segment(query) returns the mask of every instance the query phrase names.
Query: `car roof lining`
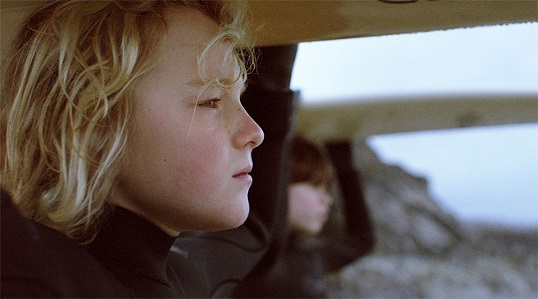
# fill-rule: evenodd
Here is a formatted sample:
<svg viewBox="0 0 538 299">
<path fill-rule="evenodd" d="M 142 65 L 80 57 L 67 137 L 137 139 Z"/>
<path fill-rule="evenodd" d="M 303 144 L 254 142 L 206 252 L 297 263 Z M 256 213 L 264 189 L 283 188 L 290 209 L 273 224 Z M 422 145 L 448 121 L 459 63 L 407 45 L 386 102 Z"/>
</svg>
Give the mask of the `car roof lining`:
<svg viewBox="0 0 538 299">
<path fill-rule="evenodd" d="M 258 46 L 268 46 L 294 44 L 301 42 L 314 41 L 420 32 L 502 24 L 533 22 L 538 21 L 538 1 L 518 0 L 415 0 L 411 1 L 391 0 L 343 0 L 323 1 L 308 0 L 304 1 L 248 1 L 252 13 L 251 18 Z M 4 0 L 0 2 L 2 36 L 2 44 L 9 40 L 29 9 L 51 1 L 34 1 L 22 0 L 14 1 Z M 386 2 L 403 2 L 398 4 Z"/>
</svg>

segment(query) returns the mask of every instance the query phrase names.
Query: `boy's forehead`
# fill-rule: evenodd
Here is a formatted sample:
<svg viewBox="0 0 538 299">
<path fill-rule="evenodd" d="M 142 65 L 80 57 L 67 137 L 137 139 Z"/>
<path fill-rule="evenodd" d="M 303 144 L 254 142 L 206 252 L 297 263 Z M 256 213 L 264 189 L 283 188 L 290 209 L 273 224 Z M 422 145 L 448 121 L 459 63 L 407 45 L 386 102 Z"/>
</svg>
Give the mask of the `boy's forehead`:
<svg viewBox="0 0 538 299">
<path fill-rule="evenodd" d="M 201 79 L 205 81 L 210 80 L 217 79 L 226 85 L 231 85 L 244 80 L 238 80 L 241 75 L 241 70 L 238 58 L 235 54 L 231 44 L 223 41 L 219 41 L 207 48 L 200 58 L 198 65 Z"/>
<path fill-rule="evenodd" d="M 215 22 L 202 13 L 190 8 L 174 8 L 165 15 L 168 25 L 167 34 L 165 38 L 162 60 L 158 69 L 170 76 L 178 76 L 182 77 L 181 81 L 194 85 L 214 80 L 231 85 L 236 82 L 241 73 L 238 61 L 231 44 L 223 39 L 215 39 L 220 29 Z"/>
<path fill-rule="evenodd" d="M 219 25 L 203 13 L 195 9 L 187 7 L 173 7 L 165 13 L 165 19 L 167 23 L 168 31 L 168 40 L 172 37 L 177 37 L 172 39 L 171 42 L 177 45 L 186 46 L 196 46 L 207 45 L 212 38 L 219 32 Z"/>
</svg>

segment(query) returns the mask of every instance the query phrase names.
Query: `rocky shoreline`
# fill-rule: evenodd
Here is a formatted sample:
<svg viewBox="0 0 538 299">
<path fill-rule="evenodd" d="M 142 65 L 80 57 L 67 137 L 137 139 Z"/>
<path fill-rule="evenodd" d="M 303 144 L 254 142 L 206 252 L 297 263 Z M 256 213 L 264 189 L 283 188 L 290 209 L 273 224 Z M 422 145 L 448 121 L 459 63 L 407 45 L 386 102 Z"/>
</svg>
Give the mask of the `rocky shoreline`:
<svg viewBox="0 0 538 299">
<path fill-rule="evenodd" d="M 461 223 L 429 196 L 427 182 L 424 178 L 412 176 L 397 166 L 383 164 L 365 142 L 356 142 L 356 166 L 360 172 L 365 197 L 373 220 L 377 244 L 373 253 L 351 264 L 327 278 L 330 297 L 353 298 L 538 298 L 538 227 L 524 228 L 504 227 L 500 225 L 480 223 Z M 327 229 L 327 233 L 335 233 L 341 225 L 337 210 L 334 219 Z"/>
</svg>

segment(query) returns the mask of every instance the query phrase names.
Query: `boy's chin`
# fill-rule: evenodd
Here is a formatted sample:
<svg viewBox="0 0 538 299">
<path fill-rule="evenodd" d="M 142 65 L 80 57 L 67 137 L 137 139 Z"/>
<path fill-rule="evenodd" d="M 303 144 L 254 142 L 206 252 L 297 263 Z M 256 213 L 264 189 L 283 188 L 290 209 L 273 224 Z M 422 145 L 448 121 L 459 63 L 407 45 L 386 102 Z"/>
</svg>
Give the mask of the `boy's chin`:
<svg viewBox="0 0 538 299">
<path fill-rule="evenodd" d="M 249 213 L 249 207 L 248 203 L 244 206 L 236 208 L 235 211 L 231 211 L 227 210 L 223 211 L 221 215 L 219 215 L 221 221 L 214 223 L 213 227 L 205 229 L 211 231 L 218 231 L 236 228 L 240 226 L 245 222 L 248 217 Z"/>
</svg>

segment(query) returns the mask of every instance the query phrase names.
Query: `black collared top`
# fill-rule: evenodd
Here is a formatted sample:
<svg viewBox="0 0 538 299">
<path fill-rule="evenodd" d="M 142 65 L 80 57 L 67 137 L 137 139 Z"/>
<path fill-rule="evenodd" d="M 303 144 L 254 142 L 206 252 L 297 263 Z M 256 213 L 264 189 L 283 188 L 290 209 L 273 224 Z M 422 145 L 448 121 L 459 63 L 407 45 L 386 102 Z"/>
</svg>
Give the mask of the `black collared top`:
<svg viewBox="0 0 538 299">
<path fill-rule="evenodd" d="M 194 297 L 208 297 L 208 292 L 198 268 L 179 253 L 170 251 L 172 245 L 175 241 L 175 237 L 170 236 L 156 226 L 126 209 L 116 207 L 111 218 L 102 228 L 96 238 L 89 245 L 89 250 L 115 277 L 132 291 L 135 297 L 173 297 L 177 298 Z"/>
</svg>

